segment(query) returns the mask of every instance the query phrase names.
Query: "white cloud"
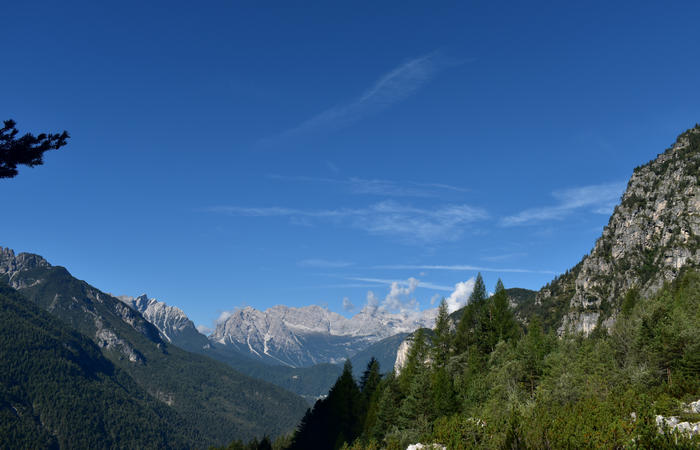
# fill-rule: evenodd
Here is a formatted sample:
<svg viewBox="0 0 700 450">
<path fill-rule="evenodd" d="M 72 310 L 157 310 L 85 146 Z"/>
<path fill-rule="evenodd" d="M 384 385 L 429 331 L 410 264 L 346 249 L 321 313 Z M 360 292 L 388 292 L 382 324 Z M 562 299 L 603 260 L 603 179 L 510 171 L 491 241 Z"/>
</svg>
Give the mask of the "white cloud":
<svg viewBox="0 0 700 450">
<path fill-rule="evenodd" d="M 308 226 L 313 221 L 331 221 L 341 225 L 347 225 L 375 235 L 387 235 L 401 240 L 407 243 L 424 243 L 444 241 L 454 241 L 460 237 L 466 225 L 487 218 L 488 214 L 482 209 L 464 205 L 441 206 L 435 209 L 423 209 L 400 204 L 392 201 L 384 201 L 365 208 L 343 208 L 327 210 L 308 210 L 280 207 L 254 207 L 222 206 L 207 208 L 206 211 L 246 217 L 287 217 L 296 221 L 301 220 Z"/>
<path fill-rule="evenodd" d="M 214 322 L 215 325 L 217 325 L 224 322 L 230 317 L 237 311 L 237 309 L 233 309 L 233 310 L 222 311 L 219 316 Z"/>
<path fill-rule="evenodd" d="M 449 312 L 451 313 L 457 310 L 466 305 L 469 298 L 473 290 L 475 282 L 474 277 L 464 282 L 458 282 L 455 286 L 454 290 L 446 300 Z"/>
<path fill-rule="evenodd" d="M 390 291 L 387 295 L 382 305 L 385 309 L 392 311 L 397 311 L 413 310 L 417 308 L 417 300 L 408 298 L 415 290 L 418 286 L 419 282 L 417 279 L 411 277 L 405 282 L 400 282 L 396 281 L 391 283 L 390 287 Z"/>
<path fill-rule="evenodd" d="M 557 205 L 545 207 L 526 209 L 515 215 L 505 217 L 499 222 L 503 226 L 512 226 L 525 225 L 550 220 L 561 220 L 576 210 L 587 208 L 592 212 L 598 214 L 608 214 L 619 201 L 626 185 L 624 182 L 614 182 L 568 189 L 552 193 L 553 197 L 560 201 Z"/>
<path fill-rule="evenodd" d="M 422 87 L 436 75 L 443 65 L 436 52 L 427 55 L 407 61 L 379 78 L 373 85 L 357 98 L 345 104 L 338 105 L 324 111 L 276 137 L 263 142 L 271 143 L 288 138 L 320 132 L 332 131 L 346 127 L 368 116 L 379 112 L 405 99 Z"/>
<path fill-rule="evenodd" d="M 373 315 L 379 307 L 379 301 L 373 291 L 368 291 L 366 298 L 366 304 L 363 311 Z"/>
<path fill-rule="evenodd" d="M 395 313 L 400 313 L 406 315 L 413 315 L 419 313 L 419 302 L 413 295 L 418 287 L 424 287 L 431 283 L 424 283 L 415 278 L 409 278 L 406 280 L 380 280 L 389 282 L 389 291 L 386 296 L 381 302 L 373 291 L 368 291 L 366 304 L 363 308 L 363 312 L 373 313 L 378 309 Z M 440 296 L 434 296 L 433 303 L 435 298 Z M 451 287 L 446 289 L 451 291 Z"/>
<path fill-rule="evenodd" d="M 205 335 L 206 336 L 210 335 L 214 330 L 204 325 L 197 325 L 196 328 L 200 333 Z"/>
<path fill-rule="evenodd" d="M 344 297 L 342 301 L 342 305 L 344 310 L 347 311 L 353 311 L 355 310 L 355 306 L 350 300 L 348 297 Z"/>
</svg>

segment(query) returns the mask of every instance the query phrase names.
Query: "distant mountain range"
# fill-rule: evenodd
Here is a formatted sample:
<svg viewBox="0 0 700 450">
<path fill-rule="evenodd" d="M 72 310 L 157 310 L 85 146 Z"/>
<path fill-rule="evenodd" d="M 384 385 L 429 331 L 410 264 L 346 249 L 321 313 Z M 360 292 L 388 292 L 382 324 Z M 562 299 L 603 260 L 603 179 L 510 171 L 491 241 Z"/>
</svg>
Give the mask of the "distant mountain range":
<svg viewBox="0 0 700 450">
<path fill-rule="evenodd" d="M 350 319 L 316 305 L 296 308 L 280 305 L 261 311 L 248 307 L 237 310 L 217 325 L 216 329 L 208 338 L 197 330 L 194 324 L 181 309 L 174 307 L 143 294 L 139 297 L 119 296 L 120 300 L 142 314 L 147 320 L 157 328 L 162 339 L 190 351 L 200 352 L 212 348 L 222 351 L 233 351 L 268 364 L 297 368 L 326 363 L 338 364 L 386 338 L 399 334 L 411 332 L 417 328 L 433 326 L 437 309 L 406 313 L 391 313 L 382 308 L 367 306 Z"/>
<path fill-rule="evenodd" d="M 320 363 L 340 363 L 373 344 L 396 334 L 410 332 L 421 327 L 432 326 L 437 310 L 431 310 L 402 314 L 391 313 L 381 308 L 365 307 L 361 312 L 349 319 L 319 306 L 311 306 L 295 308 L 280 305 L 263 311 L 259 311 L 249 307 L 236 311 L 218 325 L 210 338 L 212 342 L 222 346 L 230 347 L 266 362 L 287 365 L 291 367 L 306 367 Z"/>
<path fill-rule="evenodd" d="M 64 268 L 52 265 L 40 256 L 23 253 L 16 255 L 12 250 L 0 248 L 0 284 L 11 290 L 4 297 L 23 300 L 31 310 L 20 314 L 37 316 L 40 320 L 49 313 L 62 331 L 50 332 L 59 340 L 47 341 L 47 345 L 61 348 L 62 334 L 79 336 L 74 347 L 78 355 L 88 355 L 94 362 L 97 377 L 107 386 L 117 383 L 127 389 L 126 397 L 142 398 L 144 405 L 157 405 L 150 412 L 133 419 L 132 415 L 122 416 L 121 425 L 147 420 L 150 413 L 178 426 L 162 428 L 164 447 L 221 445 L 236 439 L 248 439 L 265 435 L 276 435 L 291 431 L 308 406 L 302 398 L 269 383 L 248 377 L 217 361 L 185 351 L 170 343 L 173 335 L 187 336 L 187 321 L 175 321 L 177 314 L 161 311 L 168 317 L 162 331 L 146 319 L 138 310 L 74 277 Z M 94 402 L 93 406 L 84 404 L 76 397 L 74 407 L 94 411 L 90 420 L 115 416 L 103 408 L 118 407 L 119 398 L 104 399 L 105 391 L 99 383 L 94 385 L 95 397 L 85 397 L 85 402 Z M 63 403 L 45 399 L 38 402 L 29 394 L 19 400 L 18 405 L 32 404 L 32 413 L 49 436 L 57 433 L 47 422 L 42 422 L 43 413 L 60 418 L 60 412 L 55 410 Z M 61 357 L 54 362 L 59 371 L 53 374 L 65 383 L 79 383 L 80 372 L 61 362 Z M 27 348 L 22 364 L 41 364 L 34 358 L 42 358 L 43 340 Z M 11 388 L 7 395 L 14 395 L 13 386 L 28 390 L 21 372 L 2 385 Z M 31 335 L 31 321 L 16 321 L 16 333 L 23 336 Z M 96 439 L 112 442 L 111 434 L 117 431 L 98 425 Z M 14 374 L 13 359 L 2 357 L 0 361 L 0 373 Z M 0 354 L 11 352 L 14 344 L 10 338 L 0 341 Z M 12 414 L 13 402 L 0 404 L 0 415 Z M 135 447 L 152 447 L 148 442 L 135 439 L 130 441 Z M 157 305 L 151 305 L 154 318 L 159 316 Z M 29 426 L 27 421 L 19 421 L 17 427 Z M 87 340 L 92 341 L 90 345 L 82 345 Z M 165 405 L 167 413 L 159 412 Z"/>
<path fill-rule="evenodd" d="M 326 392 L 341 372 L 341 364 L 348 358 L 353 364 L 355 373 L 359 376 L 372 356 L 379 360 L 383 372 L 393 369 L 397 348 L 408 333 L 420 327 L 431 327 L 437 310 L 427 310 L 421 313 L 403 314 L 390 313 L 381 308 L 366 307 L 350 319 L 318 306 L 295 308 L 280 305 L 262 312 L 249 307 L 236 311 L 224 321 L 219 323 L 214 333 L 208 337 L 200 333 L 182 310 L 143 294 L 137 297 L 119 296 L 120 300 L 138 312 L 157 328 L 163 340 L 186 350 L 219 360 L 247 375 L 270 382 L 302 396 L 311 403 Z"/>
</svg>

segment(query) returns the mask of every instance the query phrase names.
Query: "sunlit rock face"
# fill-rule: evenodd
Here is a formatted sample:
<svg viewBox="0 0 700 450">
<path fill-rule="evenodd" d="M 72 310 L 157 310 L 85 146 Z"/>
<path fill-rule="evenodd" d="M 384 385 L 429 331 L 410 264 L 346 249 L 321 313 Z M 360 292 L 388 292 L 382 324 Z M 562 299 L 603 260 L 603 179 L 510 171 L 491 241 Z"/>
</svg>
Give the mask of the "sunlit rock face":
<svg viewBox="0 0 700 450">
<path fill-rule="evenodd" d="M 122 296 L 116 297 L 129 306 L 142 314 L 142 316 L 157 328 L 162 338 L 166 341 L 188 350 L 195 351 L 208 346 L 209 342 L 205 336 L 198 332 L 195 325 L 181 309 L 177 307 L 168 305 L 154 298 L 149 298 L 146 294 L 136 297 Z"/>
<path fill-rule="evenodd" d="M 626 293 L 635 287 L 641 296 L 649 296 L 677 277 L 685 266 L 700 266 L 700 128 L 696 127 L 681 135 L 673 146 L 648 164 L 635 169 L 622 199 L 590 254 L 584 258 L 573 280 L 573 295 L 570 299 L 568 309 L 559 330 L 589 333 L 598 326 L 611 327 Z"/>
<path fill-rule="evenodd" d="M 250 307 L 237 310 L 218 324 L 210 339 L 216 345 L 230 347 L 260 359 L 273 363 L 279 363 L 295 367 L 303 367 L 325 362 L 339 363 L 371 345 L 387 337 L 401 333 L 410 332 L 420 327 L 433 325 L 436 310 L 428 310 L 421 312 L 392 313 L 377 307 L 365 307 L 361 312 L 350 318 L 346 318 L 325 308 L 318 306 L 310 306 L 298 308 L 279 305 L 264 311 L 260 311 Z"/>
</svg>

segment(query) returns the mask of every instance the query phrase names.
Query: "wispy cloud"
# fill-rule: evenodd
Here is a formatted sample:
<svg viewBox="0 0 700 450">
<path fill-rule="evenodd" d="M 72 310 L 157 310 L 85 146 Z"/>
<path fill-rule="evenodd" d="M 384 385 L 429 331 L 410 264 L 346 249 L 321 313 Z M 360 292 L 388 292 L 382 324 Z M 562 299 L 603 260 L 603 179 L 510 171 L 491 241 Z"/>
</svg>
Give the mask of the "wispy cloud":
<svg viewBox="0 0 700 450">
<path fill-rule="evenodd" d="M 299 267 L 316 268 L 342 268 L 351 266 L 354 264 L 351 262 L 335 260 L 315 259 L 306 259 L 298 262 L 297 264 Z"/>
<path fill-rule="evenodd" d="M 311 224 L 315 220 L 335 221 L 340 225 L 347 225 L 375 235 L 387 235 L 409 243 L 423 244 L 444 241 L 453 241 L 459 238 L 468 224 L 488 218 L 488 214 L 482 209 L 464 205 L 443 206 L 435 209 L 425 209 L 404 205 L 391 201 L 384 201 L 365 208 L 346 208 L 323 210 L 308 210 L 280 207 L 256 207 L 222 206 L 207 208 L 206 211 L 227 214 L 235 216 L 260 217 L 288 217 L 295 223 Z"/>
<path fill-rule="evenodd" d="M 598 214 L 610 214 L 618 202 L 626 186 L 625 182 L 613 182 L 568 189 L 554 192 L 552 196 L 559 201 L 556 205 L 538 208 L 532 208 L 524 210 L 517 214 L 503 218 L 499 223 L 503 226 L 513 226 L 524 225 L 551 220 L 560 220 L 577 210 L 587 208 L 592 212 Z"/>
<path fill-rule="evenodd" d="M 521 257 L 528 255 L 523 252 L 517 252 L 515 253 L 510 253 L 495 255 L 491 255 L 480 258 L 485 261 L 494 262 L 499 262 Z"/>
<path fill-rule="evenodd" d="M 395 284 L 398 286 L 405 286 L 414 285 L 414 289 L 417 287 L 450 292 L 454 289 L 449 286 L 433 284 L 433 283 L 421 281 L 414 278 L 410 278 L 407 280 L 385 279 L 378 278 L 358 277 L 346 277 L 346 279 L 371 283 L 378 283 L 391 286 Z"/>
<path fill-rule="evenodd" d="M 407 265 L 399 264 L 397 265 L 381 265 L 373 266 L 373 269 L 384 269 L 407 270 L 433 270 L 456 271 L 471 271 L 488 272 L 511 273 L 528 273 L 551 274 L 556 274 L 556 272 L 548 270 L 538 270 L 518 268 L 494 268 L 469 265 Z"/>
<path fill-rule="evenodd" d="M 277 180 L 295 182 L 318 183 L 330 184 L 343 187 L 353 194 L 373 195 L 391 197 L 436 197 L 444 195 L 446 191 L 465 193 L 469 191 L 469 189 L 442 183 L 402 182 L 380 179 L 365 179 L 356 177 L 352 177 L 344 179 L 317 177 L 295 176 L 288 176 L 273 174 L 269 174 L 268 178 Z"/>
<path fill-rule="evenodd" d="M 407 61 L 382 76 L 368 89 L 352 101 L 332 107 L 303 122 L 299 125 L 284 132 L 280 135 L 268 141 L 270 142 L 282 139 L 309 134 L 321 131 L 325 132 L 337 130 L 350 125 L 366 117 L 377 113 L 407 98 L 429 82 L 445 65 L 437 52 L 429 54 Z"/>
</svg>

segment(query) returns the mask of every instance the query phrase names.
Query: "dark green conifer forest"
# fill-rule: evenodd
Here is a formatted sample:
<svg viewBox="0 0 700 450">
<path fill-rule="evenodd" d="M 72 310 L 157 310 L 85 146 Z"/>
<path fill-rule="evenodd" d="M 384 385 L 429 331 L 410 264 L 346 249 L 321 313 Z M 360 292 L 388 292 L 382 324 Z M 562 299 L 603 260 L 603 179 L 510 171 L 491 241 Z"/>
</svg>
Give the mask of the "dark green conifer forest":
<svg viewBox="0 0 700 450">
<path fill-rule="evenodd" d="M 700 417 L 683 409 L 684 402 L 695 401 L 700 393 L 700 335 L 696 332 L 700 317 L 700 271 L 689 270 L 650 299 L 642 299 L 632 291 L 625 299 L 621 314 L 610 332 L 601 326 L 587 338 L 581 335 L 557 336 L 553 329 L 545 329 L 536 315 L 525 326 L 518 322 L 509 306 L 507 294 L 500 279 L 490 299 L 480 275 L 470 300 L 456 326 L 450 324 L 443 301 L 433 330 L 417 330 L 403 370 L 383 376 L 375 360 L 369 364 L 358 385 L 352 377 L 349 363 L 327 396 L 309 410 L 292 437 L 275 443 L 275 448 L 306 449 L 403 449 L 411 443 L 438 443 L 450 449 L 489 448 L 698 448 L 700 440 L 675 432 L 659 433 L 655 421 L 656 414 L 697 422 Z"/>
</svg>

